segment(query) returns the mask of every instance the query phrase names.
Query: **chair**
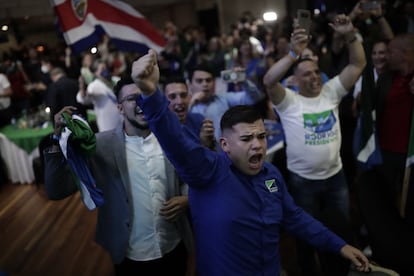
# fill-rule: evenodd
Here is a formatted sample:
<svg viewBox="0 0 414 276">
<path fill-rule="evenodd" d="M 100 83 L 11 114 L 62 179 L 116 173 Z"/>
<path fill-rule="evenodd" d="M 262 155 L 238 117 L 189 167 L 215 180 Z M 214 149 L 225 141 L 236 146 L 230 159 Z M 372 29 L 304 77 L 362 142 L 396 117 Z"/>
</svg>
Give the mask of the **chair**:
<svg viewBox="0 0 414 276">
<path fill-rule="evenodd" d="M 38 147 L 39 149 L 39 157 L 34 158 L 32 162 L 32 165 L 35 177 L 35 182 L 36 186 L 38 186 L 43 183 L 44 183 L 44 172 L 45 168 L 44 163 L 44 156 L 43 151 L 52 144 L 51 138 L 49 133 L 48 135 L 44 136 L 39 143 Z"/>
</svg>

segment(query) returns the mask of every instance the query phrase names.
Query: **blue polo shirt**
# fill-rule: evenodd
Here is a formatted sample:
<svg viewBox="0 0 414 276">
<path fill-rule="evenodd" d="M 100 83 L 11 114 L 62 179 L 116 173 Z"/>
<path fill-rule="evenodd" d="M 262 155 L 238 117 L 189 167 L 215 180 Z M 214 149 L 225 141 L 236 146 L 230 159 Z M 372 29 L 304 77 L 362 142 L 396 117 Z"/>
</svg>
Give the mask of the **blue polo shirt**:
<svg viewBox="0 0 414 276">
<path fill-rule="evenodd" d="M 194 142 L 183 134 L 177 116 L 168 110 L 168 100 L 158 92 L 146 98 L 139 97 L 138 102 L 146 116 L 152 131 L 157 137 L 164 151 L 184 181 L 190 188 L 189 195 L 191 215 L 193 220 L 197 251 L 197 273 L 202 276 L 225 275 L 279 275 L 280 271 L 279 252 L 279 244 L 280 232 L 282 228 L 299 238 L 303 239 L 321 250 L 337 252 L 347 243 L 333 233 L 295 204 L 287 189 L 279 170 L 270 164 L 266 162 L 258 175 L 249 176 L 242 173 L 234 167 L 231 161 L 224 152 L 218 153 L 207 149 Z"/>
<path fill-rule="evenodd" d="M 208 103 L 197 103 L 192 106 L 189 113 L 195 113 L 203 115 L 205 119 L 206 118 L 212 120 L 215 128 L 215 135 L 217 141 L 220 137 L 220 121 L 223 114 L 231 107 L 237 105 L 251 105 L 256 103 L 261 100 L 265 98 L 265 93 L 259 90 L 255 84 L 250 81 L 246 80 L 243 85 L 244 90 L 236 93 L 218 93 L 212 96 Z"/>
</svg>

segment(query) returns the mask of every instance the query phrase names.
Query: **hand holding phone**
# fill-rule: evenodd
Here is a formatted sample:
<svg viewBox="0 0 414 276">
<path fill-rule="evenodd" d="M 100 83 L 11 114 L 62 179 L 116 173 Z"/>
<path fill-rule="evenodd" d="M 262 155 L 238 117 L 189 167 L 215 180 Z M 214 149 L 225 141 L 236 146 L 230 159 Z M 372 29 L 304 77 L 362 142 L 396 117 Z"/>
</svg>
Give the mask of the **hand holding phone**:
<svg viewBox="0 0 414 276">
<path fill-rule="evenodd" d="M 307 35 L 308 34 L 310 33 L 311 22 L 312 18 L 311 17 L 311 13 L 309 10 L 299 9 L 297 11 L 297 20 L 299 27 L 305 29 Z"/>
<path fill-rule="evenodd" d="M 221 71 L 221 77 L 223 81 L 228 82 L 233 82 L 235 83 L 242 82 L 246 80 L 246 75 L 245 71 L 237 70 L 229 69 L 231 70 L 225 70 Z"/>
<path fill-rule="evenodd" d="M 360 1 L 359 6 L 362 12 L 367 12 L 378 9 L 380 4 L 376 1 L 364 1 L 366 2 L 361 2 Z"/>
</svg>

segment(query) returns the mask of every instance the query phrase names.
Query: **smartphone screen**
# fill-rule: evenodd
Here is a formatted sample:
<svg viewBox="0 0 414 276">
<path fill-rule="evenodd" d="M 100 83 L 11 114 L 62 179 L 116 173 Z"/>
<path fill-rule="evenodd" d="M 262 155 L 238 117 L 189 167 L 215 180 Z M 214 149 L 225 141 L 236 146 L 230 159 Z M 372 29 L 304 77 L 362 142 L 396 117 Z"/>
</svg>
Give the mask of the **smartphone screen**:
<svg viewBox="0 0 414 276">
<path fill-rule="evenodd" d="M 221 77 L 223 81 L 228 82 L 235 82 L 233 83 L 241 82 L 245 81 L 246 77 L 246 75 L 245 71 L 236 71 L 229 69 L 231 70 L 225 70 L 221 71 Z"/>
<path fill-rule="evenodd" d="M 297 16 L 299 27 L 305 29 L 307 34 L 311 33 L 310 32 L 311 20 L 311 12 L 308 10 L 298 9 L 297 12 Z"/>
<path fill-rule="evenodd" d="M 365 12 L 367 11 L 374 10 L 379 8 L 379 3 L 376 1 L 369 1 L 365 2 L 360 2 L 360 7 L 361 11 Z"/>
</svg>

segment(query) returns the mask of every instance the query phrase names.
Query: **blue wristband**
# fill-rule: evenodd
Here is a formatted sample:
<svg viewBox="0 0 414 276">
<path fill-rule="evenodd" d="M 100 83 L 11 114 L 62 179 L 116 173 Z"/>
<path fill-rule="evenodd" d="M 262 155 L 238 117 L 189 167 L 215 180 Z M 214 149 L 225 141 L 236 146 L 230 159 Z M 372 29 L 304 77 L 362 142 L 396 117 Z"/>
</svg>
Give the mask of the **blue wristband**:
<svg viewBox="0 0 414 276">
<path fill-rule="evenodd" d="M 289 54 L 293 59 L 298 60 L 300 57 L 300 55 L 297 55 L 292 49 L 291 51 L 290 49 Z"/>
</svg>

